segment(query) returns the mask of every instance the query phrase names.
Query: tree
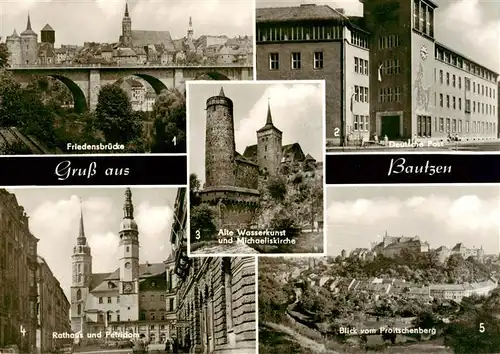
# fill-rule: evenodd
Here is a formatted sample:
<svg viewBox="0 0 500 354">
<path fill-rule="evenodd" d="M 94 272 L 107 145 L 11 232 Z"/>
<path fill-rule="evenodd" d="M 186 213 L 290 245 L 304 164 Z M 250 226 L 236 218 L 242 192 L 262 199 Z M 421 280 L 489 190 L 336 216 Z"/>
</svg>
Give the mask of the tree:
<svg viewBox="0 0 500 354">
<path fill-rule="evenodd" d="M 269 193 L 274 200 L 279 201 L 279 202 L 284 200 L 287 190 L 286 182 L 285 181 L 282 177 L 278 176 L 270 178 L 267 184 L 267 189 Z"/>
<path fill-rule="evenodd" d="M 142 132 L 141 122 L 136 121 L 135 117 L 132 113 L 132 109 L 131 104 L 125 91 L 118 86 L 113 84 L 103 86 L 99 92 L 98 101 L 95 113 L 96 120 L 95 121 L 96 128 L 102 131 L 107 142 L 112 143 L 121 143 L 126 144 L 141 136 Z"/>
<path fill-rule="evenodd" d="M 20 85 L 16 83 L 10 73 L 4 70 L 0 70 L 0 126 L 4 127 L 17 126 L 19 122 L 20 117 L 24 115 L 25 107 L 23 103 L 23 91 Z"/>
<path fill-rule="evenodd" d="M 6 43 L 0 43 L 0 69 L 8 67 L 9 65 L 8 61 L 10 54 L 7 47 Z"/>
<path fill-rule="evenodd" d="M 216 218 L 216 214 L 214 208 L 206 204 L 200 204 L 200 205 L 192 207 L 190 211 L 190 232 L 191 242 L 201 241 L 206 240 L 210 240 L 215 236 L 217 227 L 215 222 Z"/>
<path fill-rule="evenodd" d="M 163 152 L 182 153 L 186 151 L 186 99 L 184 93 L 176 89 L 164 90 L 156 99 L 152 114 L 155 128 L 154 131 L 155 135 L 154 139 L 154 143 L 152 147 L 152 152 Z"/>
<path fill-rule="evenodd" d="M 201 182 L 200 181 L 195 173 L 191 173 L 190 175 L 189 182 L 190 200 L 190 204 L 191 206 L 195 206 L 200 204 L 200 201 L 199 194 L 201 186 Z"/>
</svg>

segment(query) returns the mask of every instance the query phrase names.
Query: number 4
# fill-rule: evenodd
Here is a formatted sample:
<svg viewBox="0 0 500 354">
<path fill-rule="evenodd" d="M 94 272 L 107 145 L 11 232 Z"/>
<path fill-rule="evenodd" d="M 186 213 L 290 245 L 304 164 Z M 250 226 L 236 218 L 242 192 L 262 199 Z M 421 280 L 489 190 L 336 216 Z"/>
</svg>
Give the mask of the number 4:
<svg viewBox="0 0 500 354">
<path fill-rule="evenodd" d="M 484 323 L 480 323 L 479 326 L 479 331 L 480 333 L 484 333 L 485 332 L 485 328 Z"/>
</svg>

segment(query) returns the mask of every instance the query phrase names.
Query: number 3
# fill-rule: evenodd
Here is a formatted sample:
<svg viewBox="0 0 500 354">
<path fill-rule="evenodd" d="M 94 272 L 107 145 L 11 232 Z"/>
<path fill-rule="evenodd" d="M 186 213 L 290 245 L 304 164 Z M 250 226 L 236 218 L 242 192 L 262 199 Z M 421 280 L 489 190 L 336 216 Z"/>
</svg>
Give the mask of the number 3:
<svg viewBox="0 0 500 354">
<path fill-rule="evenodd" d="M 195 239 L 198 240 L 201 238 L 201 234 L 199 230 L 196 230 L 196 234 Z"/>
</svg>

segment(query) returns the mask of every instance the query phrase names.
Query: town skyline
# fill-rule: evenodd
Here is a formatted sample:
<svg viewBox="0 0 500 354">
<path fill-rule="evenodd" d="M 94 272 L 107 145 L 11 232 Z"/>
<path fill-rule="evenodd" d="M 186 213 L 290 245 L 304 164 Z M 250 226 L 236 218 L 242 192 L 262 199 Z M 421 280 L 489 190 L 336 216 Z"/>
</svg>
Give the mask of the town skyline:
<svg viewBox="0 0 500 354">
<path fill-rule="evenodd" d="M 180 39 L 186 36 L 189 26 L 189 19 L 192 19 L 195 38 L 205 35 L 236 37 L 241 36 L 254 36 L 253 7 L 248 5 L 252 2 L 241 2 L 233 3 L 215 0 L 208 0 L 201 2 L 190 0 L 179 0 L 175 2 L 167 2 L 151 0 L 127 1 L 104 1 L 100 2 L 86 1 L 69 3 L 56 1 L 38 2 L 9 2 L 0 4 L 0 37 L 4 40 L 13 33 L 14 29 L 19 34 L 26 29 L 27 19 L 29 13 L 33 30 L 40 36 L 41 29 L 48 23 L 55 31 L 56 48 L 62 45 L 74 45 L 83 46 L 84 42 L 109 43 L 117 43 L 122 32 L 121 25 L 126 3 L 128 3 L 133 30 L 169 31 L 173 39 Z M 228 20 L 222 22 L 218 20 L 221 15 Z M 80 15 L 85 12 L 85 16 Z"/>
<path fill-rule="evenodd" d="M 419 236 L 421 241 L 427 241 L 431 250 L 444 246 L 450 248 L 460 242 L 469 248 L 483 248 L 486 254 L 498 254 L 500 224 L 498 217 L 500 210 L 500 189 L 496 186 L 438 186 L 423 186 L 385 187 L 379 188 L 367 187 L 327 188 L 327 256 L 338 256 L 344 248 L 349 253 L 357 248 L 371 248 L 372 242 L 381 241 L 386 231 L 389 236 L 403 236 L 408 237 Z"/>
<path fill-rule="evenodd" d="M 454 43 L 447 46 L 476 62 L 495 72 L 500 73 L 500 8 L 496 2 L 487 0 L 432 0 L 438 7 L 438 11 L 435 11 L 435 39 L 441 43 Z M 343 8 L 347 16 L 363 16 L 363 5 L 357 0 L 316 1 L 300 0 L 256 0 L 256 8 L 298 6 L 305 4 L 327 5 L 333 8 Z M 467 27 L 467 31 L 462 30 Z"/>
<path fill-rule="evenodd" d="M 305 155 L 310 154 L 318 161 L 323 161 L 323 150 L 324 100 L 321 83 L 304 83 L 282 82 L 273 83 L 256 81 L 256 82 L 193 84 L 189 83 L 188 115 L 188 136 L 191 143 L 189 147 L 189 163 L 190 173 L 195 173 L 200 181 L 204 182 L 205 176 L 205 152 L 206 102 L 208 98 L 219 95 L 222 86 L 225 96 L 233 100 L 234 108 L 234 125 L 236 149 L 240 154 L 244 153 L 246 147 L 257 143 L 256 131 L 265 125 L 269 105 L 274 126 L 283 131 L 283 145 L 295 143 L 299 143 Z"/>
<path fill-rule="evenodd" d="M 6 189 L 11 193 L 15 194 L 19 205 L 23 206 L 29 218 L 30 231 L 38 240 L 38 255 L 45 259 L 55 278 L 58 279 L 66 296 L 70 299 L 70 289 L 72 281 L 72 261 L 71 256 L 79 234 L 80 216 L 80 208 L 83 207 L 83 217 L 85 234 L 92 252 L 92 273 L 111 273 L 119 267 L 118 246 L 118 232 L 123 213 L 125 187 L 118 188 L 50 188 L 50 193 L 46 193 L 48 188 L 24 189 L 12 188 Z M 160 263 L 166 260 L 172 251 L 169 239 L 177 188 L 132 188 L 132 200 L 134 207 L 134 218 L 139 226 L 140 263 Z M 57 252 L 53 251 L 57 246 Z"/>
</svg>

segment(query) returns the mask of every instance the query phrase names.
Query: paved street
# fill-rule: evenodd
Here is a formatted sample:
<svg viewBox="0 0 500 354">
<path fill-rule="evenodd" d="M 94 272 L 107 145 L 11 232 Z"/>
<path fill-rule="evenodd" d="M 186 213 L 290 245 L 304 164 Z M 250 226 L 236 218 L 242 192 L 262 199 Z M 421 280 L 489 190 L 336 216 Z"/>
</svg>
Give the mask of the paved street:
<svg viewBox="0 0 500 354">
<path fill-rule="evenodd" d="M 354 152 L 418 152 L 423 151 L 427 152 L 440 151 L 471 151 L 475 152 L 482 151 L 496 151 L 500 152 L 500 140 L 493 141 L 471 142 L 447 143 L 441 147 L 422 147 L 416 148 L 408 147 L 404 148 L 394 147 L 374 146 L 358 147 L 326 147 L 327 153 Z"/>
</svg>

